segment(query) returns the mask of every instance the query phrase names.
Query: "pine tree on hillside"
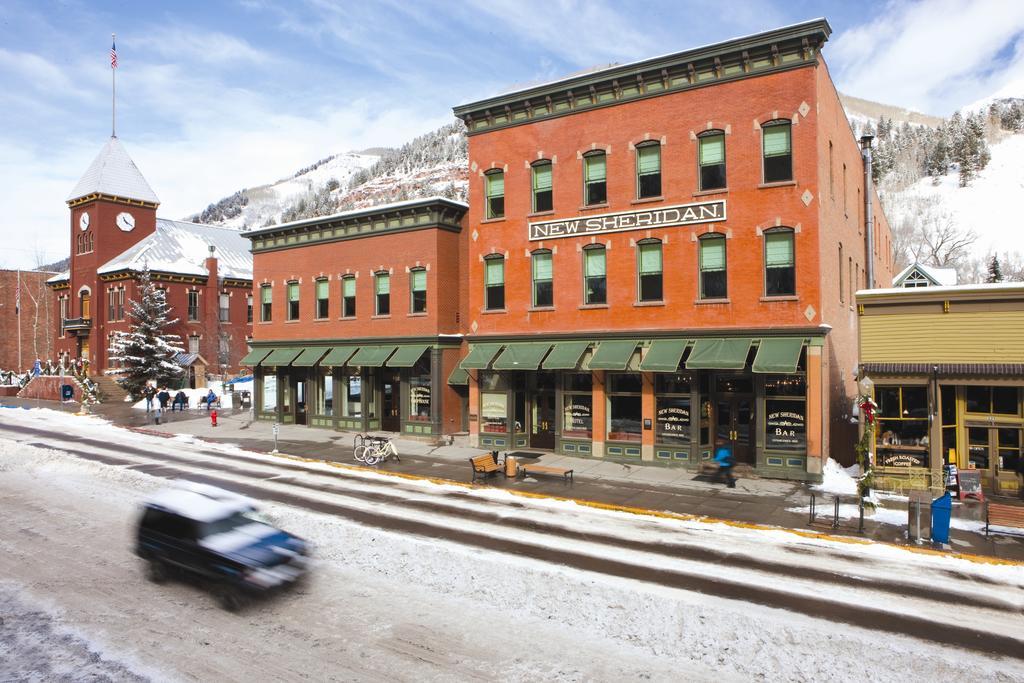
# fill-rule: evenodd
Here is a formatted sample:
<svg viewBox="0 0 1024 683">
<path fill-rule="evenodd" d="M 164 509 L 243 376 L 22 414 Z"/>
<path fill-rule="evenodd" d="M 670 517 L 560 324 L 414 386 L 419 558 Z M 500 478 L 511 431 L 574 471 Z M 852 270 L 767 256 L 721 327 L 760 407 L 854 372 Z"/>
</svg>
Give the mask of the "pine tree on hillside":
<svg viewBox="0 0 1024 683">
<path fill-rule="evenodd" d="M 112 337 L 109 350 L 111 363 L 119 367 L 109 372 L 118 376 L 118 382 L 134 397 L 138 397 L 147 382 L 153 382 L 160 386 L 168 384 L 182 375 L 184 369 L 173 360 L 175 354 L 184 352 L 178 335 L 165 332 L 177 320 L 169 318 L 171 310 L 166 301 L 164 292 L 153 283 L 147 266 L 139 276 L 141 301 L 129 301 L 130 330 L 126 332 L 115 332 Z"/>
<path fill-rule="evenodd" d="M 1000 264 L 997 255 L 993 254 L 988 265 L 988 275 L 986 279 L 986 283 L 995 283 L 1002 282 L 1004 278 Z"/>
</svg>

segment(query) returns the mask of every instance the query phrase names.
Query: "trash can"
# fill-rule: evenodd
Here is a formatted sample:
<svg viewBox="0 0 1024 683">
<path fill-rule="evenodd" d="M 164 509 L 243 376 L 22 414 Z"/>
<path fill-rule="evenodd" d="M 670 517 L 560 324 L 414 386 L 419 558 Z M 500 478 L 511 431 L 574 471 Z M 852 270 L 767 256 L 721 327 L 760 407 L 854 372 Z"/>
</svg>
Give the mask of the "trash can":
<svg viewBox="0 0 1024 683">
<path fill-rule="evenodd" d="M 506 477 L 510 477 L 512 478 L 516 477 L 518 468 L 515 456 L 506 456 L 504 463 L 505 469 L 504 473 Z"/>
<path fill-rule="evenodd" d="M 919 543 L 930 537 L 931 503 L 931 492 L 915 490 L 910 492 L 908 504 L 908 522 L 907 529 L 908 541 Z"/>
<path fill-rule="evenodd" d="M 931 539 L 933 543 L 939 543 L 948 545 L 951 516 L 952 502 L 950 493 L 948 491 L 940 497 L 931 501 Z"/>
<path fill-rule="evenodd" d="M 61 387 L 61 401 L 68 401 L 72 400 L 74 395 L 73 386 L 69 384 L 63 384 Z"/>
</svg>

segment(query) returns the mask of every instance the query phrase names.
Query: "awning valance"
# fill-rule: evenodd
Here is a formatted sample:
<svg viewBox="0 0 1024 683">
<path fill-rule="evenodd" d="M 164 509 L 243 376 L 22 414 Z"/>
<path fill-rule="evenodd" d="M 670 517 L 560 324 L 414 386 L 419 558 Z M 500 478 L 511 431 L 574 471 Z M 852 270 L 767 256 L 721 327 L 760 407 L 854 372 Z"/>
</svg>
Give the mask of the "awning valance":
<svg viewBox="0 0 1024 683">
<path fill-rule="evenodd" d="M 646 353 L 640 365 L 640 370 L 644 371 L 665 372 L 677 372 L 683 354 L 689 341 L 685 339 L 658 339 L 653 341 Z"/>
<path fill-rule="evenodd" d="M 760 340 L 759 346 L 752 365 L 752 371 L 756 373 L 792 373 L 796 371 L 804 342 L 803 338 L 765 338 Z"/>
<path fill-rule="evenodd" d="M 504 350 L 493 362 L 493 369 L 498 370 L 537 370 L 542 360 L 551 347 L 551 343 L 530 342 L 528 343 L 513 343 L 506 346 Z"/>
<path fill-rule="evenodd" d="M 468 385 L 469 381 L 469 373 L 464 369 L 457 366 L 453 370 L 449 376 L 447 383 L 450 385 Z"/>
<path fill-rule="evenodd" d="M 266 348 L 251 349 L 239 362 L 240 365 L 247 366 L 256 366 L 260 364 L 260 362 L 270 354 L 271 350 L 272 349 Z"/>
<path fill-rule="evenodd" d="M 582 356 L 590 346 L 590 342 L 584 341 L 573 341 L 569 342 L 559 342 L 555 344 L 552 350 L 543 362 L 543 368 L 547 370 L 563 369 L 568 370 L 576 369 Z"/>
<path fill-rule="evenodd" d="M 460 367 L 464 369 L 486 369 L 489 365 L 492 359 L 496 356 L 502 345 L 495 343 L 485 343 L 481 344 L 470 344 L 468 355 L 460 362 Z"/>
<path fill-rule="evenodd" d="M 635 340 L 624 341 L 620 340 L 606 340 L 600 342 L 590 362 L 590 369 L 595 370 L 625 370 L 639 342 Z"/>
<path fill-rule="evenodd" d="M 387 362 L 387 367 L 412 367 L 429 347 L 429 344 L 415 344 L 413 345 L 403 345 L 399 346 L 394 354 Z"/>
<path fill-rule="evenodd" d="M 301 353 L 292 363 L 293 366 L 300 367 L 310 367 L 315 366 L 329 349 L 326 347 L 307 347 L 302 349 Z"/>
<path fill-rule="evenodd" d="M 302 348 L 289 347 L 291 348 L 276 348 L 259 364 L 263 366 L 289 366 L 294 359 L 300 354 Z"/>
<path fill-rule="evenodd" d="M 320 362 L 320 366 L 337 367 L 344 366 L 351 357 L 360 348 L 357 346 L 342 346 L 332 348 L 324 358 Z"/>
<path fill-rule="evenodd" d="M 686 363 L 687 369 L 743 369 L 753 340 L 749 338 L 709 338 L 707 339 L 697 339 Z"/>
<path fill-rule="evenodd" d="M 387 346 L 363 346 L 353 355 L 348 364 L 352 366 L 381 367 L 392 353 L 397 349 L 397 345 L 389 345 Z"/>
</svg>

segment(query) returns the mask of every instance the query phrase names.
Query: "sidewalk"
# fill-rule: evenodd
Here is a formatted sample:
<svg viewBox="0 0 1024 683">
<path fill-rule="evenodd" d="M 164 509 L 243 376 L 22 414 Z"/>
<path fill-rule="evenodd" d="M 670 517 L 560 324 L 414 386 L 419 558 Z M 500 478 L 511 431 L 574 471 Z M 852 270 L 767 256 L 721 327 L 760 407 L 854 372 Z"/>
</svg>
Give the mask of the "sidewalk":
<svg viewBox="0 0 1024 683">
<path fill-rule="evenodd" d="M 613 462 L 545 453 L 536 463 L 574 469 L 574 484 L 568 485 L 559 477 L 533 477 L 510 479 L 498 474 L 480 485 L 646 510 L 703 516 L 735 522 L 775 526 L 905 545 L 905 526 L 879 523 L 866 516 L 864 535 L 857 533 L 858 519 L 840 519 L 840 529 L 831 529 L 832 495 L 818 493 L 819 518 L 809 527 L 807 513 L 789 511 L 809 506 L 811 489 L 803 483 L 750 477 L 741 478 L 732 490 L 685 469 Z M 122 403 L 97 406 L 92 412 L 118 424 L 170 434 L 187 433 L 206 440 L 234 444 L 249 450 L 269 452 L 275 448 L 271 422 L 252 421 L 249 410 L 219 410 L 218 427 L 213 427 L 205 410 L 166 413 L 158 426 L 151 415 Z M 472 477 L 469 458 L 487 451 L 457 446 L 438 446 L 401 438 L 394 439 L 402 461 L 388 461 L 376 469 L 469 483 Z M 279 452 L 302 457 L 358 465 L 352 456 L 353 433 L 280 424 L 277 445 Z M 1024 537 L 991 536 L 955 528 L 951 530 L 951 545 L 954 552 L 991 556 L 1024 562 Z M 954 505 L 954 518 L 983 520 L 983 506 L 973 503 Z M 888 518 L 896 517 L 895 509 L 906 515 L 906 504 L 899 501 L 883 501 Z M 57 403 L 3 399 L 3 403 L 62 408 Z M 63 408 L 77 410 L 77 404 L 70 404 Z M 843 502 L 856 505 L 853 496 Z"/>
</svg>

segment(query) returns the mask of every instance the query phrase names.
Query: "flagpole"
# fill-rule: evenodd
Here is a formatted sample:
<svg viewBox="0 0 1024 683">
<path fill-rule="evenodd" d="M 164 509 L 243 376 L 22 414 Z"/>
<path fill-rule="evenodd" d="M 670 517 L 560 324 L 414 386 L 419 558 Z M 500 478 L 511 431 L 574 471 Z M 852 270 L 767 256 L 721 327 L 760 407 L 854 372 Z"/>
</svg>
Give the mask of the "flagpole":
<svg viewBox="0 0 1024 683">
<path fill-rule="evenodd" d="M 116 137 L 116 67 L 113 61 L 111 66 L 112 78 L 112 137 Z M 114 33 L 112 33 L 112 46 L 114 46 L 116 37 Z"/>
</svg>

